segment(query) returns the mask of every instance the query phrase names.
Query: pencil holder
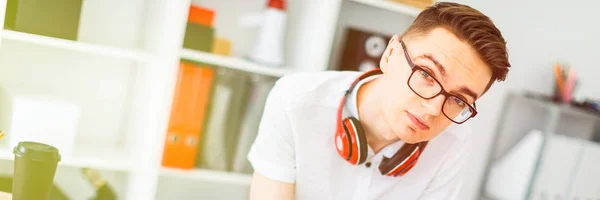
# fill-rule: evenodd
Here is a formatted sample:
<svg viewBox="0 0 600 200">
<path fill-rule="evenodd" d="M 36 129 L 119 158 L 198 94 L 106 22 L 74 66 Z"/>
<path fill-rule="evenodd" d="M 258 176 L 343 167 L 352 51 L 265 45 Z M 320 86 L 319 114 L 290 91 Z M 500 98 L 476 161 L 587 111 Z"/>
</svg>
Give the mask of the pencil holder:
<svg viewBox="0 0 600 200">
<path fill-rule="evenodd" d="M 567 104 L 571 103 L 573 95 L 574 94 L 578 84 L 577 74 L 573 67 L 564 67 L 557 63 L 554 66 L 554 93 L 554 97 L 555 101 L 560 102 Z"/>
<path fill-rule="evenodd" d="M 558 82 L 555 78 L 554 80 L 553 89 L 552 100 L 553 102 L 558 103 L 562 103 L 562 99 L 563 99 L 562 95 L 562 91 L 560 89 L 558 85 Z"/>
</svg>

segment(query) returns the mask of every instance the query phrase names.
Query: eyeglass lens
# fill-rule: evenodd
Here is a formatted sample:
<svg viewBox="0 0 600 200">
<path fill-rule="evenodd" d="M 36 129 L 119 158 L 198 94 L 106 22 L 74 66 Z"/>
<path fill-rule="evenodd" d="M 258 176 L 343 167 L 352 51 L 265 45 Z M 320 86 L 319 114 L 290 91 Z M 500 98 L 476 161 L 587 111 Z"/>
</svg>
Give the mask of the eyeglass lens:
<svg viewBox="0 0 600 200">
<path fill-rule="evenodd" d="M 428 99 L 438 95 L 442 90 L 441 85 L 427 72 L 421 69 L 416 69 L 411 76 L 409 81 L 409 85 L 413 91 L 423 98 Z M 467 120 L 471 116 L 472 112 L 466 102 L 459 98 L 454 96 L 446 96 L 442 109 L 443 114 L 454 122 L 461 123 Z"/>
</svg>

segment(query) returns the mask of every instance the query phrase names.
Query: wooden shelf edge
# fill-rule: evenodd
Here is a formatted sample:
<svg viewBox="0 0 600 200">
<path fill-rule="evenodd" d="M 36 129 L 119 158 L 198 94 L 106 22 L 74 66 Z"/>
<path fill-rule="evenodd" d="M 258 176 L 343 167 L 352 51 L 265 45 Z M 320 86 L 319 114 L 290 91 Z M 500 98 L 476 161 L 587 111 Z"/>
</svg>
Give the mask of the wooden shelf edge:
<svg viewBox="0 0 600 200">
<path fill-rule="evenodd" d="M 252 174 L 248 174 L 231 172 L 220 171 L 204 169 L 195 169 L 189 170 L 170 168 L 163 167 L 160 172 L 161 176 L 166 177 L 172 177 L 188 179 L 192 179 L 224 183 L 228 184 L 245 185 L 250 185 L 252 180 Z"/>
<path fill-rule="evenodd" d="M 397 2 L 393 2 L 389 0 L 351 0 L 351 1 L 378 8 L 387 10 L 398 13 L 407 15 L 413 17 L 415 17 L 423 10 L 412 6 L 402 4 Z"/>
<path fill-rule="evenodd" d="M 223 56 L 194 50 L 186 49 L 182 49 L 180 54 L 182 59 L 186 59 L 218 66 L 259 74 L 277 77 L 281 77 L 288 74 L 292 73 L 293 71 L 284 67 L 278 68 L 265 66 L 245 60 L 240 58 Z"/>
<path fill-rule="evenodd" d="M 96 44 L 92 44 L 83 42 L 51 37 L 32 34 L 10 30 L 3 30 L 2 35 L 2 39 L 9 40 L 18 41 L 47 46 L 79 52 L 87 53 L 131 60 L 145 62 L 152 62 L 157 60 L 155 57 L 147 53 L 139 51 Z"/>
</svg>

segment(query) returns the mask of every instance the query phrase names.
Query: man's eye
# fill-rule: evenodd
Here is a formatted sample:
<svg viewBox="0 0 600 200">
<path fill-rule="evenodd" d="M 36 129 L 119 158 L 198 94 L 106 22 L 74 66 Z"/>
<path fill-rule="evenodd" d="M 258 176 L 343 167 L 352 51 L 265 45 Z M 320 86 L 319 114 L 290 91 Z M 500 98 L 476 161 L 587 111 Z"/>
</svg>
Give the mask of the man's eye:
<svg viewBox="0 0 600 200">
<path fill-rule="evenodd" d="M 431 77 L 428 73 L 424 71 L 420 71 L 420 73 L 423 79 L 427 80 L 428 81 L 434 81 L 433 77 Z"/>
<path fill-rule="evenodd" d="M 467 106 L 466 105 L 466 103 L 460 99 L 455 97 L 452 97 L 456 104 L 457 105 L 462 108 L 463 107 Z"/>
</svg>

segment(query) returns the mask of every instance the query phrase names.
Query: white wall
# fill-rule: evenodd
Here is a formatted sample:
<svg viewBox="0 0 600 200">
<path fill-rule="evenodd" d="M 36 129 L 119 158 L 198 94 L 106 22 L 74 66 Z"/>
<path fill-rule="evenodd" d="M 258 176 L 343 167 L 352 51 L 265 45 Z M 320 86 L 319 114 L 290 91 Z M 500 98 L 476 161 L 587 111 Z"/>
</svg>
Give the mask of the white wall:
<svg viewBox="0 0 600 200">
<path fill-rule="evenodd" d="M 513 67 L 509 73 L 506 82 L 495 85 L 490 92 L 482 97 L 477 104 L 481 114 L 473 120 L 474 136 L 476 141 L 471 157 L 471 163 L 468 170 L 470 174 L 459 199 L 476 199 L 493 136 L 492 130 L 496 125 L 504 95 L 509 90 L 526 90 L 550 94 L 553 81 L 552 64 L 558 61 L 567 64 L 576 69 L 581 78 L 579 87 L 575 93 L 575 98 L 580 99 L 588 97 L 600 100 L 600 93 L 595 87 L 600 85 L 600 68 L 597 60 L 599 51 L 595 48 L 600 46 L 600 28 L 597 21 L 600 17 L 600 13 L 596 11 L 600 6 L 600 1 L 584 0 L 565 1 L 561 0 L 532 0 L 528 1 L 514 0 L 495 1 L 491 0 L 453 0 L 470 5 L 488 15 L 500 29 L 508 43 L 509 58 Z"/>
</svg>

